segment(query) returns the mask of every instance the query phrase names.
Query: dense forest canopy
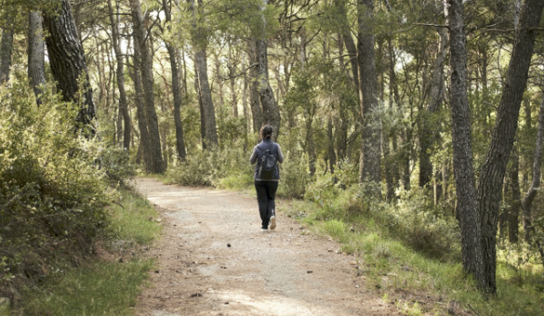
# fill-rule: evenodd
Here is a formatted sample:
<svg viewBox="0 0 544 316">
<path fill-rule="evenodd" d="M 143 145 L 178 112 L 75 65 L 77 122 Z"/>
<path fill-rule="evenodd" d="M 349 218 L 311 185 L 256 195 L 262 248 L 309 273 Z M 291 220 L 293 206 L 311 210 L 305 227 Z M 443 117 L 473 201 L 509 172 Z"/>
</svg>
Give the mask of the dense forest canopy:
<svg viewBox="0 0 544 316">
<path fill-rule="evenodd" d="M 419 199 L 422 208 L 437 218 L 445 218 L 456 234 L 465 271 L 474 276 L 481 289 L 492 293 L 496 291 L 497 248 L 509 244 L 524 244 L 523 255 L 544 262 L 544 211 L 539 193 L 544 125 L 543 67 L 544 50 L 541 0 L 410 1 L 402 0 L 298 0 L 286 1 L 264 0 L 3 0 L 0 9 L 0 78 L 3 102 L 24 89 L 32 101 L 22 104 L 46 116 L 52 103 L 73 102 L 77 107 L 65 115 L 73 120 L 69 128 L 62 119 L 57 126 L 90 141 L 97 139 L 125 153 L 144 172 L 173 175 L 182 184 L 207 185 L 233 174 L 251 184 L 251 173 L 247 161 L 263 124 L 274 126 L 274 139 L 281 144 L 286 157 L 282 175 L 285 197 L 312 199 L 318 183 L 324 183 L 322 189 L 351 190 L 360 197 L 361 210 L 380 205 L 394 205 L 408 199 Z M 12 199 L 6 190 L 0 204 Z M 0 154 L 9 148 L 0 143 Z"/>
</svg>

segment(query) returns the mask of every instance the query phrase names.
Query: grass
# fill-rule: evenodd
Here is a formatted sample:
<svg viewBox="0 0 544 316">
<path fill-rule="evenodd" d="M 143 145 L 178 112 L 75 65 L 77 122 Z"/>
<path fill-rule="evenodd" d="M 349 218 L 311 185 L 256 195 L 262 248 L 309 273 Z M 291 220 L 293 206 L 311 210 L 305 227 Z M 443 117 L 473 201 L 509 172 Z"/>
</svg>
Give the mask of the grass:
<svg viewBox="0 0 544 316">
<path fill-rule="evenodd" d="M 451 312 L 456 313 L 477 311 L 479 315 L 544 315 L 544 281 L 541 268 L 530 271 L 524 271 L 523 282 L 519 281 L 520 271 L 501 263 L 497 268 L 497 279 L 498 291 L 496 295 L 487 297 L 477 290 L 473 281 L 464 277 L 462 266 L 457 260 L 443 261 L 412 249 L 397 235 L 381 227 L 367 214 L 360 214 L 340 219 L 321 220 L 311 214 L 322 212 L 320 204 L 306 201 L 291 201 L 286 211 L 291 216 L 302 222 L 316 233 L 329 236 L 342 244 L 341 250 L 348 255 L 354 255 L 361 263 L 354 272 L 366 283 L 367 289 L 385 297 L 400 310 L 407 315 L 446 315 Z"/>
<path fill-rule="evenodd" d="M 132 309 L 150 270 L 153 266 L 153 260 L 141 258 L 137 255 L 119 262 L 94 259 L 79 267 L 59 272 L 42 281 L 40 285 L 28 286 L 22 293 L 22 305 L 11 312 L 11 315 L 49 315 L 53 316 L 92 315 L 133 315 Z M 131 191 L 124 189 L 121 194 L 120 206 L 114 205 L 110 207 L 111 215 L 111 232 L 108 240 L 103 241 L 106 248 L 112 251 L 135 250 L 140 246 L 147 245 L 159 236 L 162 227 L 155 222 L 148 219 L 157 217 L 158 213 L 147 200 Z M 0 315 L 9 315 L 9 312 L 0 311 Z M 127 249 L 119 249 L 119 245 L 123 245 Z M 107 246 L 109 240 L 111 245 L 117 246 Z"/>
<path fill-rule="evenodd" d="M 28 303 L 24 308 L 24 315 L 53 315 L 57 316 L 88 315 L 132 315 L 131 306 L 135 306 L 135 300 L 140 291 L 140 287 L 147 277 L 147 273 L 152 267 L 154 263 L 150 260 L 135 260 L 127 263 L 105 262 L 97 261 L 83 267 L 69 271 L 60 278 L 50 283 L 44 287 L 32 289 L 25 293 Z"/>
<path fill-rule="evenodd" d="M 138 195 L 131 191 L 125 189 L 121 191 L 121 204 L 123 207 L 113 204 L 110 208 L 112 212 L 111 223 L 111 227 L 117 239 L 123 240 L 134 241 L 139 245 L 147 244 L 157 238 L 162 228 L 154 222 L 149 220 L 158 217 L 157 212 L 148 200 Z"/>
</svg>

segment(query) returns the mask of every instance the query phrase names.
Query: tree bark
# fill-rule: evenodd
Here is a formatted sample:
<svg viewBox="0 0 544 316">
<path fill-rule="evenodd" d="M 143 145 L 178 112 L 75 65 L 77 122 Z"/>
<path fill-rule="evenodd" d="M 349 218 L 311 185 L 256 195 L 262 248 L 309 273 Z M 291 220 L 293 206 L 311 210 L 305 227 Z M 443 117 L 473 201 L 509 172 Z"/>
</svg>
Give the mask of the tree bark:
<svg viewBox="0 0 544 316">
<path fill-rule="evenodd" d="M 446 28 L 436 28 L 440 38 L 438 51 L 433 68 L 431 80 L 428 90 L 428 103 L 425 111 L 420 119 L 420 134 L 419 136 L 420 146 L 419 165 L 420 163 L 419 186 L 424 187 L 430 183 L 433 175 L 433 166 L 431 162 L 431 153 L 434 149 L 434 145 L 437 135 L 434 115 L 441 106 L 444 87 L 444 75 L 443 73 L 445 58 L 446 60 L 448 41 Z"/>
<path fill-rule="evenodd" d="M 52 74 L 57 82 L 57 86 L 63 97 L 64 101 L 69 101 L 80 103 L 80 109 L 76 120 L 77 128 L 88 127 L 90 134 L 94 135 L 95 131 L 91 124 L 96 115 L 96 108 L 94 103 L 92 89 L 89 82 L 89 77 L 83 49 L 82 45 L 79 39 L 72 15 L 70 5 L 68 0 L 63 0 L 55 15 L 44 14 L 44 24 L 47 28 L 49 33 L 46 39 L 49 60 Z M 84 92 L 79 92 L 80 85 L 83 88 Z M 78 99 L 81 94 L 83 100 Z"/>
<path fill-rule="evenodd" d="M 37 105 L 40 106 L 42 102 L 41 99 L 42 90 L 41 85 L 45 84 L 45 71 L 44 60 L 45 44 L 43 36 L 43 32 L 42 17 L 40 12 L 32 11 L 29 14 L 28 48 L 27 55 L 28 53 L 28 76 L 36 98 Z"/>
<path fill-rule="evenodd" d="M 251 67 L 251 77 L 252 77 L 250 89 L 250 102 L 253 120 L 253 131 L 258 133 L 263 125 L 263 111 L 260 102 L 259 96 L 258 69 L 257 67 Z M 254 41 L 250 45 L 250 52 L 251 50 L 250 60 L 251 64 L 257 63 L 256 50 L 256 46 Z"/>
<path fill-rule="evenodd" d="M 375 57 L 373 26 L 373 20 L 374 0 L 358 0 L 358 6 L 359 10 L 358 15 L 359 32 L 358 53 L 358 58 L 360 82 L 360 98 L 363 123 L 362 132 L 362 139 L 360 171 L 359 175 L 361 183 L 379 185 L 381 180 L 381 146 L 380 142 L 381 132 L 381 125 L 378 118 L 374 116 L 374 112 L 378 109 L 379 105 L 377 96 L 378 90 Z M 379 187 L 367 192 L 381 199 L 381 193 Z"/>
<path fill-rule="evenodd" d="M 516 133 L 522 97 L 526 87 L 528 72 L 533 51 L 535 36 L 535 31 L 530 28 L 538 27 L 544 6 L 544 1 L 538 0 L 527 0 L 523 7 L 508 69 L 506 79 L 498 109 L 496 121 L 491 138 L 491 143 L 486 155 L 480 174 L 478 189 L 478 201 L 481 220 L 484 270 L 486 280 L 485 289 L 491 293 L 496 293 L 496 241 L 498 217 L 502 191 L 501 191 L 507 164 Z"/>
<path fill-rule="evenodd" d="M 334 148 L 334 143 L 335 138 L 334 137 L 333 126 L 333 121 L 332 117 L 329 117 L 327 123 L 328 148 L 328 156 L 329 166 L 331 174 L 334 174 L 335 171 L 334 168 L 336 164 L 336 156 Z"/>
<path fill-rule="evenodd" d="M 0 42 L 0 84 L 6 83 L 9 79 L 10 69 L 12 61 L 13 37 L 13 17 L 8 15 L 7 19 L 7 23 L 8 27 L 2 29 L 2 38 Z"/>
<path fill-rule="evenodd" d="M 349 55 L 349 59 L 354 83 L 357 88 L 359 87 L 359 77 L 357 51 L 357 49 L 352 37 L 346 10 L 346 0 L 335 0 L 335 4 L 341 25 L 340 30 L 341 36 Z"/>
<path fill-rule="evenodd" d="M 132 78 L 134 83 L 135 99 L 135 103 L 137 108 L 136 112 L 140 134 L 140 144 L 138 149 L 138 153 L 142 153 L 147 172 L 152 172 L 153 168 L 152 167 L 153 163 L 149 151 L 151 147 L 150 141 L 151 142 L 148 130 L 143 92 L 143 88 L 141 76 L 141 72 L 139 67 L 140 63 L 140 46 L 136 43 L 134 43 L 134 51 L 132 72 Z"/>
<path fill-rule="evenodd" d="M 204 31 L 201 27 L 197 25 L 197 10 L 195 6 L 195 0 L 187 0 L 190 6 L 190 9 L 192 13 L 192 26 L 193 30 L 192 35 L 192 40 L 195 51 L 195 67 L 197 68 L 199 89 L 201 100 L 201 121 L 206 134 L 203 135 L 204 143 L 204 148 L 210 148 L 218 145 L 217 132 L 215 110 L 208 78 L 207 69 L 206 42 L 206 36 Z"/>
<path fill-rule="evenodd" d="M 466 48 L 466 37 L 464 29 L 464 21 L 462 0 L 447 0 L 445 10 L 450 36 L 451 94 L 452 139 L 453 147 L 453 159 L 457 198 L 457 212 L 461 230 L 461 245 L 463 265 L 465 273 L 472 275 L 480 286 L 485 285 L 485 277 L 483 271 L 480 219 L 477 207 L 474 169 L 471 142 L 471 128 L 467 89 Z"/>
<path fill-rule="evenodd" d="M 530 187 L 527 191 L 522 202 L 523 218 L 523 225 L 525 234 L 524 238 L 527 243 L 532 243 L 532 238 L 531 234 L 532 228 L 532 224 L 531 205 L 538 192 L 540 186 L 541 170 L 541 162 L 543 154 L 544 130 L 544 97 L 540 106 L 535 151 L 533 163 L 533 179 Z"/>
<path fill-rule="evenodd" d="M 169 41 L 165 41 L 166 46 L 170 59 L 172 82 L 172 88 L 174 107 L 174 119 L 176 135 L 176 147 L 178 156 L 181 161 L 186 161 L 186 154 L 184 140 L 183 127 L 181 117 L 182 94 L 182 90 L 179 66 L 179 58 L 180 54 L 179 49 L 175 48 Z M 165 13 L 165 19 L 168 24 L 172 23 L 170 7 L 167 0 L 163 0 L 163 9 Z"/>
<path fill-rule="evenodd" d="M 517 243 L 518 239 L 519 227 L 519 214 L 521 201 L 521 197 L 519 179 L 519 151 L 515 147 L 512 159 L 512 167 L 509 173 L 510 180 L 510 184 L 512 195 L 512 202 L 511 207 L 509 211 L 508 222 L 508 235 L 510 243 Z"/>
<path fill-rule="evenodd" d="M 147 34 L 144 24 L 144 19 L 141 10 L 140 0 L 131 0 L 131 8 L 133 16 L 135 42 L 135 46 L 139 46 L 140 58 L 138 67 L 141 72 L 146 112 L 146 119 L 150 143 L 148 148 L 146 148 L 150 156 L 151 163 L 149 172 L 160 174 L 165 172 L 164 167 L 161 146 L 161 141 L 159 132 L 158 121 L 155 107 L 153 85 L 153 61 L 146 38 Z"/>
<path fill-rule="evenodd" d="M 273 91 L 269 83 L 267 45 L 268 47 L 268 37 L 266 21 L 263 11 L 268 3 L 268 0 L 263 0 L 261 8 L 260 6 L 261 14 L 260 36 L 256 40 L 256 58 L 258 65 L 258 88 L 259 96 L 263 112 L 263 123 L 273 126 L 273 133 L 272 138 L 276 140 L 280 133 L 281 119 L 279 108 L 275 99 Z"/>
<path fill-rule="evenodd" d="M 236 119 L 238 116 L 238 103 L 236 91 L 235 86 L 236 88 L 236 82 L 234 77 L 236 68 L 234 65 L 237 63 L 233 60 L 232 51 L 232 46 L 229 42 L 229 49 L 228 47 L 229 57 L 229 65 L 228 63 L 229 75 L 230 79 L 229 79 L 231 94 L 231 99 L 233 110 L 233 114 Z"/>
<path fill-rule="evenodd" d="M 194 62 L 195 82 L 194 80 L 195 90 L 196 92 L 198 97 L 200 116 L 200 125 L 201 139 L 202 149 L 206 149 L 207 140 L 206 135 L 206 124 L 203 106 L 202 95 L 201 87 L 199 81 L 198 67 L 197 66 Z"/>
<path fill-rule="evenodd" d="M 404 149 L 398 150 L 398 137 L 396 131 L 392 131 L 393 155 L 398 153 L 399 157 L 392 168 L 393 183 L 398 184 L 401 177 L 400 174 L 400 167 L 406 164 L 408 176 L 403 178 L 403 187 L 407 190 L 410 186 L 409 168 L 410 168 L 408 155 L 406 155 Z M 389 37 L 387 41 L 388 43 L 389 67 L 389 105 L 391 109 L 395 106 L 399 106 L 400 98 L 395 69 L 396 59 L 391 38 Z M 399 131 L 402 139 L 405 132 Z M 407 164 L 403 162 L 407 160 Z"/>
<path fill-rule="evenodd" d="M 119 7 L 115 16 L 111 0 L 108 0 L 108 7 L 110 22 L 112 26 L 112 36 L 113 38 L 112 43 L 117 63 L 116 70 L 117 85 L 119 90 L 119 115 L 122 116 L 124 124 L 123 133 L 123 148 L 128 151 L 130 147 L 131 131 L 131 123 L 128 108 L 128 101 L 125 87 L 124 72 L 124 65 L 122 52 L 120 48 L 120 38 L 118 16 Z"/>
</svg>

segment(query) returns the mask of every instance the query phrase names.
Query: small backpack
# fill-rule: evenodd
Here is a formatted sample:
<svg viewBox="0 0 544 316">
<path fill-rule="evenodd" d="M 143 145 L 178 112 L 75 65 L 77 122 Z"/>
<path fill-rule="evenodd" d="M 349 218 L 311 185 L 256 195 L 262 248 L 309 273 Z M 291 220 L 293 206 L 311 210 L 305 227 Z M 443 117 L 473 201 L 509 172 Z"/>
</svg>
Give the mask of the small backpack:
<svg viewBox="0 0 544 316">
<path fill-rule="evenodd" d="M 260 165 L 258 175 L 260 180 L 261 179 L 269 180 L 273 179 L 275 170 L 276 168 L 276 161 L 277 161 L 276 157 L 272 154 L 270 148 L 263 153 L 262 160 Z"/>
</svg>

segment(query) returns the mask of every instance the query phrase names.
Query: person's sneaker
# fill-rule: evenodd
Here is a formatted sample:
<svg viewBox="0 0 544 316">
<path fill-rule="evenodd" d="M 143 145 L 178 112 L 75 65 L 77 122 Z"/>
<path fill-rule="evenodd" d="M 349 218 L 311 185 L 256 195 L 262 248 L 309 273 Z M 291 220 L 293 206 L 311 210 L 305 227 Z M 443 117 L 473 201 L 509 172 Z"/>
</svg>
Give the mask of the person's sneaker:
<svg viewBox="0 0 544 316">
<path fill-rule="evenodd" d="M 270 229 L 273 230 L 276 228 L 276 217 L 273 215 L 270 219 Z"/>
<path fill-rule="evenodd" d="M 268 231 L 268 227 L 264 227 L 264 225 L 261 229 L 262 232 L 267 232 Z"/>
</svg>

